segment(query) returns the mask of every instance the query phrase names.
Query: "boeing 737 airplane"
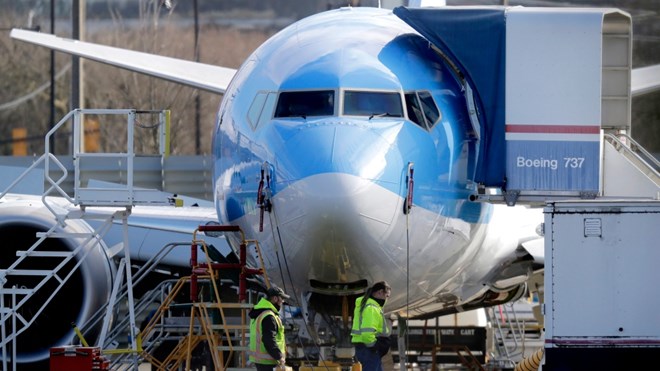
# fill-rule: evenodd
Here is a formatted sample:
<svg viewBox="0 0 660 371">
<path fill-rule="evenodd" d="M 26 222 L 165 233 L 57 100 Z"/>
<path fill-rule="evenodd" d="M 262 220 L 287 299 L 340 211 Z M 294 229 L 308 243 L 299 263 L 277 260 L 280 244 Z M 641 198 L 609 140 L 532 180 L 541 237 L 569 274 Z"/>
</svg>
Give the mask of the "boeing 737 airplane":
<svg viewBox="0 0 660 371">
<path fill-rule="evenodd" d="M 543 267 L 543 238 L 538 229 L 543 220 L 542 210 L 469 201 L 485 171 L 480 159 L 488 140 L 475 121 L 475 107 L 466 75 L 449 62 L 425 37 L 388 9 L 344 8 L 313 15 L 282 30 L 256 50 L 237 71 L 224 68 L 56 37 L 24 30 L 12 30 L 12 38 L 225 95 L 218 110 L 213 142 L 215 206 L 219 223 L 240 226 L 249 238 L 259 240 L 269 278 L 295 296 L 295 303 L 304 308 L 340 316 L 369 285 L 386 279 L 393 288 L 385 310 L 406 317 L 426 318 L 509 302 L 524 295 L 528 277 Z M 2 200 L 2 224 L 27 225 L 35 214 L 22 215 L 19 200 Z M 49 356 L 44 349 L 72 340 L 68 332 L 50 338 L 53 344 L 42 344 L 37 358 Z M 82 270 L 95 277 L 83 284 L 107 286 L 109 278 L 97 276 L 111 269 Z M 19 351 L 17 361 L 36 359 Z M 132 257 L 136 262 L 147 258 L 137 250 Z M 483 110 L 487 102 L 477 102 L 476 111 Z M 236 249 L 238 241 L 228 235 L 229 243 Z M 97 298 L 91 307 L 104 299 Z"/>
</svg>

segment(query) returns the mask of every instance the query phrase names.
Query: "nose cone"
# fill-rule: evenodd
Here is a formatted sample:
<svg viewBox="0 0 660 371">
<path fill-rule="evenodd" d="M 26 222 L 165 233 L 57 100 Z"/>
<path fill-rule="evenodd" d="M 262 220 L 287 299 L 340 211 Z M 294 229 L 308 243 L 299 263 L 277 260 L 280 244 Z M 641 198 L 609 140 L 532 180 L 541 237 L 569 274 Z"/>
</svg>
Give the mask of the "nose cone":
<svg viewBox="0 0 660 371">
<path fill-rule="evenodd" d="M 309 269 L 301 269 L 293 275 L 302 275 L 301 279 L 323 282 L 355 282 L 365 278 L 365 274 L 374 267 L 361 264 L 375 262 L 369 257 L 376 253 L 380 257 L 388 255 L 385 249 L 394 233 L 396 217 L 402 208 L 401 198 L 370 181 L 351 175 L 339 173 L 326 173 L 311 176 L 295 182 L 278 194 L 274 201 L 274 211 L 277 215 L 277 233 L 287 251 L 288 258 L 303 265 Z"/>
<path fill-rule="evenodd" d="M 397 212 L 402 209 L 400 193 L 404 174 L 404 163 L 402 155 L 395 143 L 402 124 L 394 121 L 374 123 L 353 123 L 349 121 L 335 122 L 318 122 L 295 126 L 278 125 L 274 132 L 278 138 L 276 142 L 282 144 L 277 150 L 278 163 L 274 165 L 279 176 L 276 180 L 278 190 L 274 202 L 278 220 L 278 232 L 289 250 L 290 257 L 310 265 L 309 278 L 325 282 L 348 282 L 364 278 L 365 267 L 358 267 L 359 262 L 369 261 L 368 256 L 373 250 L 355 248 L 361 246 L 383 246 L 391 234 Z"/>
</svg>

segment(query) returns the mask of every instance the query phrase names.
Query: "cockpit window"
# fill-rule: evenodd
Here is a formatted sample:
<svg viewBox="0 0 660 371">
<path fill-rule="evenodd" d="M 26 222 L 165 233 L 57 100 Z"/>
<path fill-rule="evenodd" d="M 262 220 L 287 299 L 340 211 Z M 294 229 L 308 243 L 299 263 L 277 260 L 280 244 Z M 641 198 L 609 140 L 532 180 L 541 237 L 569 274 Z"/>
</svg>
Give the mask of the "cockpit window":
<svg viewBox="0 0 660 371">
<path fill-rule="evenodd" d="M 431 129 L 441 118 L 441 114 L 430 93 L 426 91 L 421 91 L 417 92 L 411 92 L 405 94 L 406 107 L 407 109 L 409 119 L 421 127 Z"/>
<path fill-rule="evenodd" d="M 422 112 L 419 101 L 415 92 L 412 93 L 406 93 L 405 97 L 408 116 L 410 120 L 423 128 L 427 128 Z"/>
<path fill-rule="evenodd" d="M 427 121 L 428 126 L 430 129 L 434 125 L 442 118 L 439 109 L 430 93 L 427 91 L 419 91 L 418 95 L 421 102 L 422 110 Z"/>
<path fill-rule="evenodd" d="M 403 117 L 403 112 L 400 94 L 396 92 L 351 91 L 344 91 L 344 107 L 343 114 L 356 116 L 383 117 Z"/>
<path fill-rule="evenodd" d="M 276 118 L 292 117 L 301 117 L 305 118 L 311 116 L 332 116 L 334 113 L 334 100 L 335 92 L 332 90 L 326 90 L 324 91 L 307 91 L 285 92 L 280 92 L 275 115 Z"/>
</svg>

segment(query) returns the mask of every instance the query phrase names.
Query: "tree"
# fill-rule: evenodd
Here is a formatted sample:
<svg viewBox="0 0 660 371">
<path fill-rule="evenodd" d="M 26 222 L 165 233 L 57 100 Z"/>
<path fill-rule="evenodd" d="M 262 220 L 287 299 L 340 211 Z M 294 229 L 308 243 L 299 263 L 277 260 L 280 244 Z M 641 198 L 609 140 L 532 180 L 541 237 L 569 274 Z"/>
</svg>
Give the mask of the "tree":
<svg viewBox="0 0 660 371">
<path fill-rule="evenodd" d="M 220 95 L 198 91 L 188 87 L 90 61 L 84 61 L 85 108 L 103 108 L 170 109 L 172 113 L 171 140 L 173 154 L 195 154 L 195 112 L 194 95 L 200 94 L 201 152 L 209 154 L 216 111 L 221 99 Z M 194 26 L 174 7 L 168 11 L 158 2 L 141 0 L 139 4 L 138 18 L 127 18 L 109 2 L 108 6 L 113 22 L 88 19 L 86 40 L 103 44 L 179 58 L 194 60 Z M 49 71 L 50 53 L 47 49 L 12 40 L 6 31 L 0 38 L 0 59 L 3 77 L 0 81 L 0 105 L 32 92 L 50 79 Z M 202 25 L 199 42 L 201 62 L 237 68 L 249 54 L 268 38 L 273 31 L 243 30 L 215 25 L 210 21 Z M 10 139 L 12 127 L 28 127 L 28 136 L 35 138 L 30 143 L 30 153 L 43 154 L 43 138 L 49 127 L 49 92 L 47 89 L 35 97 L 11 108 L 0 111 L 0 136 Z M 101 151 L 111 152 L 125 148 L 125 136 L 118 132 L 120 125 L 101 125 Z M 63 74 L 56 84 L 56 122 L 69 111 L 70 93 L 70 71 Z M 147 129 L 153 122 L 142 122 L 136 134 L 136 153 L 154 153 L 156 131 Z M 57 71 L 65 70 L 72 57 L 56 52 Z M 0 142 L 0 155 L 11 154 L 11 139 Z M 2 17 L 13 18 L 21 17 L 2 11 Z M 68 143 L 67 133 L 63 133 L 59 141 Z M 68 145 L 61 144 L 63 148 L 68 150 Z"/>
</svg>

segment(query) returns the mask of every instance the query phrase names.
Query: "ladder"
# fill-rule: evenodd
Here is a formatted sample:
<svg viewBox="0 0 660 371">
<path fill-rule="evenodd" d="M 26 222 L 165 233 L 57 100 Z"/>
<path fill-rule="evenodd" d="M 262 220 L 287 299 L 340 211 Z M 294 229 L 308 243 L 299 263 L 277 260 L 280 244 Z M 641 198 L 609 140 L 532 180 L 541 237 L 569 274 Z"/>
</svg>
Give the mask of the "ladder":
<svg viewBox="0 0 660 371">
<path fill-rule="evenodd" d="M 133 206 L 137 204 L 167 204 L 169 200 L 154 196 L 155 192 L 137 189 L 133 186 L 132 169 L 134 155 L 133 142 L 136 115 L 144 113 L 159 115 L 159 127 L 168 127 L 169 111 L 139 111 L 132 109 L 109 110 L 77 109 L 68 113 L 46 134 L 44 154 L 5 190 L 0 195 L 0 200 L 31 171 L 43 163 L 44 169 L 44 182 L 49 188 L 43 193 L 41 200 L 45 208 L 52 214 L 53 224 L 47 231 L 36 233 L 37 240 L 26 250 L 16 252 L 17 259 L 7 268 L 0 270 L 0 323 L 2 330 L 0 347 L 2 351 L 2 369 L 8 370 L 7 361 L 17 359 L 17 338 L 30 327 L 61 291 L 83 263 L 89 254 L 103 247 L 100 243 L 116 219 L 121 221 L 125 228 Z M 84 153 L 84 115 L 127 115 L 127 147 L 124 153 Z M 124 187 L 102 188 L 88 187 L 81 170 L 86 161 L 94 161 L 100 158 L 113 158 L 126 163 L 127 181 Z M 73 123 L 74 196 L 67 194 L 60 185 L 67 179 L 68 171 L 51 152 L 50 143 L 55 133 L 72 119 Z M 132 287 L 129 246 L 125 232 L 123 264 L 128 287 Z M 56 244 L 60 250 L 39 249 L 48 238 L 57 238 L 75 241 L 75 246 L 67 247 L 62 244 Z M 103 220 L 100 226 L 94 231 L 84 220 Z M 87 228 L 67 229 L 68 223 L 74 223 L 79 220 L 78 226 L 87 226 Z M 87 211 L 88 206 L 113 208 L 103 210 Z M 129 315 L 133 330 L 136 324 L 132 308 Z M 129 308 L 133 306 L 132 291 L 128 291 Z M 28 269 L 27 267 L 48 265 L 47 269 Z M 53 173 L 61 173 L 61 177 L 53 178 Z M 12 355 L 7 354 L 11 345 Z M 15 370 L 17 362 L 12 362 Z M 29 310 L 22 309 L 29 306 Z"/>
<path fill-rule="evenodd" d="M 162 325 L 167 312 L 176 307 L 187 307 L 189 311 L 189 319 L 187 331 L 179 339 L 178 343 L 164 360 L 159 360 L 148 351 L 142 351 L 142 357 L 159 370 L 168 370 L 175 369 L 185 364 L 185 369 L 190 369 L 193 349 L 202 343 L 206 343 L 210 351 L 215 370 L 239 370 L 246 369 L 249 327 L 246 312 L 254 306 L 247 299 L 247 277 L 254 275 L 263 275 L 267 286 L 270 286 L 267 276 L 263 268 L 249 268 L 246 261 L 248 244 L 252 244 L 257 251 L 258 256 L 262 256 L 258 242 L 254 240 L 246 240 L 243 232 L 238 226 L 206 225 L 199 227 L 193 234 L 191 249 L 191 275 L 179 279 L 140 335 L 146 345 L 145 348 L 153 349 L 165 333 L 170 333 Z M 243 238 L 239 249 L 240 257 L 239 263 L 213 263 L 206 242 L 196 238 L 198 232 L 239 232 Z M 217 283 L 219 279 L 218 269 L 239 269 L 239 295 L 238 302 L 223 302 Z M 187 284 L 190 288 L 190 303 L 175 303 L 175 299 Z M 199 282 L 206 282 L 210 288 L 212 300 L 200 299 Z M 240 324 L 231 323 L 225 310 L 239 310 L 241 315 Z M 205 262 L 198 262 L 197 251 L 200 245 L 205 254 Z M 215 324 L 210 311 L 215 311 L 220 315 L 219 324 Z M 240 364 L 240 368 L 230 367 L 231 362 Z M 240 357 L 236 360 L 233 353 L 239 353 Z"/>
<path fill-rule="evenodd" d="M 484 367 L 480 363 L 467 346 L 463 345 L 451 345 L 435 344 L 432 348 L 432 360 L 436 359 L 437 354 L 442 351 L 450 351 L 456 353 L 456 354 L 460 361 L 462 366 L 466 367 L 468 370 L 481 371 L 485 371 Z M 439 366 L 433 361 L 431 371 L 437 371 Z"/>
</svg>

